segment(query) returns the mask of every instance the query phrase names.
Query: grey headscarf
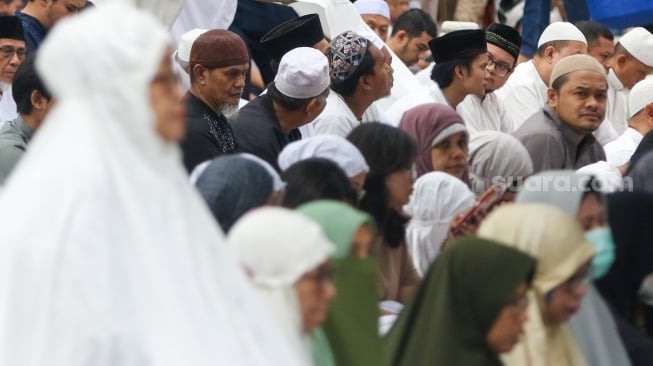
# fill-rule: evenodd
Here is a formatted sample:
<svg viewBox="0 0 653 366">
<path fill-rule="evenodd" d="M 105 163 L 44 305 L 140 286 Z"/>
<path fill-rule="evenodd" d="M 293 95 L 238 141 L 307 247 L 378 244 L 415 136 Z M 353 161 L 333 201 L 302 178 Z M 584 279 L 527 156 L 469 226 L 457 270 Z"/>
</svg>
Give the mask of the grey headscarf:
<svg viewBox="0 0 653 366">
<path fill-rule="evenodd" d="M 202 173 L 195 184 L 214 216 L 225 233 L 229 231 L 232 226 L 243 214 L 252 209 L 266 204 L 273 193 L 273 181 L 269 173 L 260 164 L 245 157 L 234 155 L 229 156 L 222 156 L 212 160 L 208 166 Z"/>
<path fill-rule="evenodd" d="M 478 196 L 484 193 L 491 185 L 495 177 L 502 177 L 507 180 L 514 179 L 524 179 L 533 173 L 533 167 L 531 159 L 528 152 L 518 139 L 508 134 L 496 131 L 482 131 L 472 135 L 469 145 L 470 150 L 469 163 L 470 175 L 472 191 Z"/>
<path fill-rule="evenodd" d="M 645 191 L 653 194 L 653 152 L 650 152 L 645 155 L 633 166 L 632 170 L 628 172 L 628 176 L 632 179 L 632 186 L 634 190 L 639 191 Z"/>
<path fill-rule="evenodd" d="M 589 365 L 603 366 L 618 365 L 630 366 L 631 364 L 616 327 L 614 319 L 605 302 L 593 285 L 590 285 L 586 294 L 582 301 L 579 312 L 570 320 L 569 324 Z M 517 203 L 528 202 L 534 202 L 547 203 L 555 206 L 576 217 L 579 208 L 590 176 L 570 170 L 559 170 L 539 173 L 527 179 L 516 199 Z"/>
</svg>

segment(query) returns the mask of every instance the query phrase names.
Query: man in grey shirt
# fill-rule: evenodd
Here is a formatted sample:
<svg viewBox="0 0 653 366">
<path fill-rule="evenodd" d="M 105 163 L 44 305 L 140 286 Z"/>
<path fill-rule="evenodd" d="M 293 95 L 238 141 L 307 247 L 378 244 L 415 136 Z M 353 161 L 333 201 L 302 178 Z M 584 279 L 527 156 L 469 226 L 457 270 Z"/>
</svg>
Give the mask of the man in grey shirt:
<svg viewBox="0 0 653 366">
<path fill-rule="evenodd" d="M 607 88 L 606 73 L 602 65 L 591 56 L 583 55 L 573 55 L 560 60 L 553 69 L 547 94 L 547 105 L 528 119 L 514 134 L 527 149 L 532 160 L 535 173 L 546 170 L 575 169 L 606 159 L 603 149 L 592 134 L 600 125 L 605 116 L 607 100 Z"/>
<path fill-rule="evenodd" d="M 34 132 L 38 129 L 53 103 L 53 99 L 48 92 L 36 72 L 34 64 L 34 54 L 27 57 L 16 72 L 12 86 L 13 97 L 16 103 L 19 116 L 15 119 L 6 123 L 0 130 L 0 186 L 4 185 L 5 181 L 25 152 L 26 147 Z"/>
</svg>

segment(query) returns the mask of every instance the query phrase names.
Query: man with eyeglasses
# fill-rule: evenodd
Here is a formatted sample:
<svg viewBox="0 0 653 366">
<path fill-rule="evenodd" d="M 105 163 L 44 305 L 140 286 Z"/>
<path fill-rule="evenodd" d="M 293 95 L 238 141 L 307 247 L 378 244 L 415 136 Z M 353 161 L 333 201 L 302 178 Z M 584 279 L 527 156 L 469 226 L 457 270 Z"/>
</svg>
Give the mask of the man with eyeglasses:
<svg viewBox="0 0 653 366">
<path fill-rule="evenodd" d="M 27 51 L 30 53 L 35 52 L 45 38 L 48 31 L 60 20 L 65 17 L 79 13 L 86 6 L 86 0 L 29 0 L 23 10 L 15 14 L 21 19 L 25 32 L 25 39 Z"/>
<path fill-rule="evenodd" d="M 22 25 L 19 18 L 15 16 L 0 16 L 0 127 L 6 122 L 14 119 L 18 116 L 16 104 L 13 98 L 11 88 L 12 83 L 17 70 L 25 57 L 25 40 Z"/>
<path fill-rule="evenodd" d="M 505 84 L 516 63 L 521 48 L 521 37 L 518 32 L 511 27 L 501 24 L 492 24 L 486 31 L 485 37 L 487 43 L 488 59 L 485 95 L 470 94 L 456 108 L 463 119 L 471 136 L 480 131 L 490 130 L 511 133 L 515 130 L 515 124 L 511 116 L 506 110 L 502 101 L 493 92 Z"/>
</svg>

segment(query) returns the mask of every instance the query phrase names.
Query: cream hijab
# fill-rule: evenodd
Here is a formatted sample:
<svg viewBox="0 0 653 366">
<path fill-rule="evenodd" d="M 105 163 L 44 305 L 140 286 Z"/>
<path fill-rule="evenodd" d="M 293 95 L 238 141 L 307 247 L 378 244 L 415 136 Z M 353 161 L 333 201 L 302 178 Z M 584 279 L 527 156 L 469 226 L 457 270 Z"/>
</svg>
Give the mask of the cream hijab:
<svg viewBox="0 0 653 366">
<path fill-rule="evenodd" d="M 168 45 L 168 31 L 151 16 L 117 1 L 60 21 L 40 48 L 35 65 L 57 102 L 0 196 L 0 365 L 97 366 L 260 365 L 301 365 L 287 343 L 265 315 L 253 288 L 197 192 L 190 185 L 182 165 L 177 144 L 164 141 L 155 131 L 155 120 L 150 101 L 150 86 Z"/>
<path fill-rule="evenodd" d="M 501 207 L 490 214 L 484 221 L 478 231 L 480 237 L 498 241 L 521 250 L 535 257 L 538 262 L 532 288 L 529 295 L 528 321 L 525 325 L 525 337 L 510 353 L 503 355 L 502 359 L 507 366 L 582 366 L 587 364 L 583 356 L 566 324 L 555 326 L 547 326 L 543 320 L 542 312 L 546 294 L 565 281 L 576 272 L 578 268 L 591 259 L 594 253 L 594 247 L 586 242 L 583 232 L 576 220 L 558 208 L 544 204 L 515 204 Z"/>
</svg>

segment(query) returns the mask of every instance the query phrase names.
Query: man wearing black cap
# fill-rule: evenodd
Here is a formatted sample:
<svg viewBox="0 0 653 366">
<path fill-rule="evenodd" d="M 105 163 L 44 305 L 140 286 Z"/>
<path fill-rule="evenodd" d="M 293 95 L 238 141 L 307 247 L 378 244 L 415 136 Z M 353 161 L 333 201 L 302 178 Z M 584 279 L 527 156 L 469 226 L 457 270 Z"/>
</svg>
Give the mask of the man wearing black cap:
<svg viewBox="0 0 653 366">
<path fill-rule="evenodd" d="M 330 43 L 325 39 L 318 14 L 308 14 L 280 24 L 261 38 L 261 45 L 267 50 L 271 57 L 272 64 L 272 68 L 276 74 L 281 57 L 291 50 L 300 47 L 311 47 L 317 49 L 326 55 Z"/>
<path fill-rule="evenodd" d="M 515 124 L 510 114 L 506 112 L 503 102 L 495 96 L 494 91 L 504 85 L 515 66 L 521 48 L 521 37 L 518 32 L 511 27 L 501 24 L 492 24 L 486 31 L 486 38 L 489 62 L 487 67 L 488 77 L 486 81 L 485 95 L 470 94 L 455 108 L 462 117 L 471 135 L 484 130 L 491 130 L 512 133 L 515 129 Z"/>
<path fill-rule="evenodd" d="M 15 74 L 18 68 L 24 59 L 26 54 L 23 28 L 19 18 L 15 16 L 0 16 L 0 127 L 6 122 L 14 119 L 18 116 L 15 103 L 12 96 L 11 85 Z"/>
<path fill-rule="evenodd" d="M 249 56 L 247 48 L 243 40 L 235 33 L 220 29 L 215 29 L 206 32 L 199 36 L 192 45 L 189 61 L 191 86 L 186 96 L 186 136 L 181 145 L 183 153 L 184 164 L 189 174 L 196 165 L 223 154 L 234 153 L 238 146 L 233 132 L 227 121 L 226 116 L 236 112 L 245 86 L 245 76 L 249 66 Z"/>
<path fill-rule="evenodd" d="M 484 30 L 461 30 L 448 33 L 441 37 L 431 40 L 429 43 L 435 63 L 430 78 L 437 84 L 435 88 L 431 88 L 435 102 L 447 104 L 456 109 L 466 96 L 472 94 L 483 97 L 487 86 L 489 58 L 487 52 L 486 38 Z"/>
</svg>

